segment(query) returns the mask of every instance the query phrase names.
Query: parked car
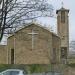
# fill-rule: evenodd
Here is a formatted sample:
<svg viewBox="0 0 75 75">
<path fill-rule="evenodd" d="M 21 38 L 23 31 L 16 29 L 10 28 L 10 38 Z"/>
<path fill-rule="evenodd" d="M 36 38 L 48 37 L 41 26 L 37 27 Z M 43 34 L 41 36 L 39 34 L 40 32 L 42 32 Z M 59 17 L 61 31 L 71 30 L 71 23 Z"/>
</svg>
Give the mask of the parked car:
<svg viewBox="0 0 75 75">
<path fill-rule="evenodd" d="M 26 74 L 23 70 L 15 69 L 10 69 L 6 70 L 0 73 L 0 75 L 26 75 Z"/>
</svg>

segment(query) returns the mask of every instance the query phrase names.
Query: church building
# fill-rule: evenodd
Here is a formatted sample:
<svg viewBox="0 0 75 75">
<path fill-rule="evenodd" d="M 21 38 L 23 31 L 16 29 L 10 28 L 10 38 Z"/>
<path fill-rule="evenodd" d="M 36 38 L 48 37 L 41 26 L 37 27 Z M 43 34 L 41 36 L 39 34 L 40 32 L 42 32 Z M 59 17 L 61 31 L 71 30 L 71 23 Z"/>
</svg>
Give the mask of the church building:
<svg viewBox="0 0 75 75">
<path fill-rule="evenodd" d="M 59 62 L 60 55 L 59 57 L 60 49 L 60 38 L 56 35 L 53 33 L 52 33 L 43 27 L 40 26 L 36 24 L 29 24 L 29 25 L 16 32 L 15 33 L 15 34 L 8 38 L 8 46 L 7 44 L 8 49 L 7 47 L 8 53 L 8 63 L 11 64 L 15 64 L 13 63 L 18 64 L 49 64 L 52 60 L 53 62 L 54 63 Z"/>
<path fill-rule="evenodd" d="M 21 29 L 17 31 L 12 35 L 8 37 L 7 41 L 7 45 L 5 49 L 5 52 L 4 52 L 6 55 L 6 60 L 5 64 L 56 64 L 65 63 L 67 62 L 67 58 L 69 49 L 69 27 L 68 16 L 69 10 L 65 9 L 66 8 L 62 8 L 56 11 L 57 17 L 57 31 L 58 33 L 56 34 L 52 32 L 46 28 L 38 24 L 32 23 L 30 23 L 26 25 Z M 1 47 L 0 50 L 1 51 L 2 51 Z M 4 58 L 2 61 L 5 60 Z M 1 58 L 0 60 L 1 62 Z"/>
</svg>

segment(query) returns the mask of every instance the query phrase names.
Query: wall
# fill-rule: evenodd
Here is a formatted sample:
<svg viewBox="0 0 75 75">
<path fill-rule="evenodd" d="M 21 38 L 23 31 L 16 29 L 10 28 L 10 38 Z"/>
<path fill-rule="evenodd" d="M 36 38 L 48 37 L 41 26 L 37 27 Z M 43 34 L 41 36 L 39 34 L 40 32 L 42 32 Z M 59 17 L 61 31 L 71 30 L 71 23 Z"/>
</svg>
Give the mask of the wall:
<svg viewBox="0 0 75 75">
<path fill-rule="evenodd" d="M 14 48 L 15 52 L 15 64 L 49 64 L 50 62 L 50 53 L 52 52 L 50 52 L 52 49 L 52 36 L 50 32 L 48 31 L 47 30 L 35 25 L 31 25 L 31 26 L 24 28 L 15 33 L 15 43 L 14 40 L 14 36 L 9 37 L 8 40 L 8 50 L 7 48 L 8 52 L 8 58 L 9 62 L 7 63 L 11 64 L 11 60 L 10 62 L 11 58 L 9 57 L 11 57 L 11 53 L 10 49 L 13 48 Z M 27 33 L 31 33 L 31 32 L 33 28 L 35 32 L 39 34 L 35 35 L 34 44 L 34 49 L 32 49 L 32 36 Z M 14 44 L 16 45 L 13 45 Z"/>
<path fill-rule="evenodd" d="M 7 54 L 6 45 L 0 45 L 0 64 L 6 64 L 7 62 Z"/>
</svg>

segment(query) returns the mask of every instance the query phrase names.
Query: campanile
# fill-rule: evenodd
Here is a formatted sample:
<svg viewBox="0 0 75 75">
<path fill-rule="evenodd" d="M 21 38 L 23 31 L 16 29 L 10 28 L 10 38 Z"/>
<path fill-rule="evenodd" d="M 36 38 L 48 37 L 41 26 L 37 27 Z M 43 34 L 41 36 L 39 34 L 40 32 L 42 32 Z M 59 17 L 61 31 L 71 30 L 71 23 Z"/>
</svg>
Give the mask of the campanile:
<svg viewBox="0 0 75 75">
<path fill-rule="evenodd" d="M 69 10 L 62 7 L 62 8 L 56 11 L 57 17 L 57 32 L 60 37 L 61 41 L 61 57 L 63 61 L 61 62 L 66 63 L 67 55 L 68 57 L 69 45 L 69 20 L 68 16 Z"/>
</svg>

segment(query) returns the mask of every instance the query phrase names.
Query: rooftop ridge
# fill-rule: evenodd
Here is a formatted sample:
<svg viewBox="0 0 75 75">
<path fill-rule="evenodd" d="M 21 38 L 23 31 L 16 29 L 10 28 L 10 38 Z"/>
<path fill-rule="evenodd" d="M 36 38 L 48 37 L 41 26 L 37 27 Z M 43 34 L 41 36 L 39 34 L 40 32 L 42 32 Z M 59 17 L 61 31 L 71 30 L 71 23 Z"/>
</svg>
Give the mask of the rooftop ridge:
<svg viewBox="0 0 75 75">
<path fill-rule="evenodd" d="M 40 27 L 48 31 L 54 35 L 57 35 L 55 36 L 59 37 L 56 33 L 52 32 L 49 28 L 43 25 L 36 23 L 29 23 L 24 25 L 22 25 L 24 26 L 20 28 L 11 34 L 8 38 L 12 36 L 17 32 L 26 27 L 31 25 L 35 25 Z"/>
</svg>

